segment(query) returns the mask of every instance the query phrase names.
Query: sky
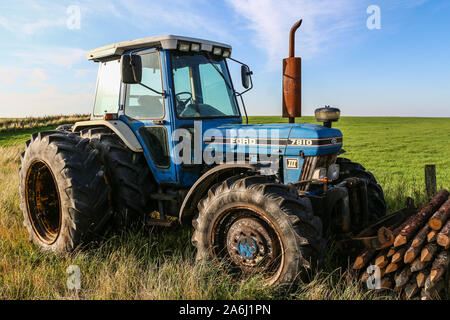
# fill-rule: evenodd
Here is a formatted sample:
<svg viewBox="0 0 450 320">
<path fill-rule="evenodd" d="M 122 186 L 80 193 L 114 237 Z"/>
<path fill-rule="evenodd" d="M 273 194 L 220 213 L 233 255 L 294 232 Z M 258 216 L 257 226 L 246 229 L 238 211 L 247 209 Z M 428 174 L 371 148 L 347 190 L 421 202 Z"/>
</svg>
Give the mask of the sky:
<svg viewBox="0 0 450 320">
<path fill-rule="evenodd" d="M 171 34 L 208 39 L 233 45 L 232 57 L 247 63 L 253 71 L 254 89 L 244 95 L 249 115 L 281 115 L 281 73 L 282 59 L 288 56 L 288 36 L 290 27 L 301 17 L 303 23 L 296 35 L 296 56 L 302 57 L 302 83 L 303 115 L 313 115 L 315 108 L 327 105 L 339 107 L 343 116 L 405 116 L 450 117 L 450 0 L 230 0 L 218 1 L 196 0 L 125 0 L 33 1 L 29 0 L 13 1 L 0 0 L 0 99 L 2 103 L 0 117 L 18 117 L 91 112 L 95 90 L 97 64 L 86 59 L 86 50 L 117 42 L 156 35 Z M 239 82 L 238 68 L 231 66 L 235 85 Z"/>
</svg>

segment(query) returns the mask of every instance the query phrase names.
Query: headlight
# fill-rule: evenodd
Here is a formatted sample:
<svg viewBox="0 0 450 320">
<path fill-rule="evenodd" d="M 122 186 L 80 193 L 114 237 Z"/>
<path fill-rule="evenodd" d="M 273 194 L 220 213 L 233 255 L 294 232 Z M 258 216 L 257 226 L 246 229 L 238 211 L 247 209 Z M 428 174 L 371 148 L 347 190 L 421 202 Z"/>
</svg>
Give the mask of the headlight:
<svg viewBox="0 0 450 320">
<path fill-rule="evenodd" d="M 336 181 L 339 177 L 340 172 L 340 168 L 338 164 L 333 164 L 329 166 L 327 173 L 327 178 L 334 181 L 335 179 Z"/>
<path fill-rule="evenodd" d="M 191 46 L 191 50 L 195 52 L 199 52 L 200 50 L 200 44 L 194 43 L 192 43 Z"/>
<path fill-rule="evenodd" d="M 188 52 L 190 48 L 190 47 L 189 43 L 180 43 L 179 46 L 179 50 L 184 52 Z"/>
<path fill-rule="evenodd" d="M 327 169 L 322 167 L 319 167 L 314 170 L 312 177 L 313 180 L 317 180 L 325 178 L 327 175 Z"/>
</svg>

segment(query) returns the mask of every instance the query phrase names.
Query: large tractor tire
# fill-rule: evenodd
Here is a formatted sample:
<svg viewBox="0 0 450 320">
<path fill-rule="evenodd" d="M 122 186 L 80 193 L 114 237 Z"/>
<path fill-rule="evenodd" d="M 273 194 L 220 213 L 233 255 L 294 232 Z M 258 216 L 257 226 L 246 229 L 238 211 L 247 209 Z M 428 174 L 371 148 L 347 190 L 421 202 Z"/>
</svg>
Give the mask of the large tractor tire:
<svg viewBox="0 0 450 320">
<path fill-rule="evenodd" d="M 353 162 L 346 158 L 337 158 L 336 162 L 340 167 L 340 176 L 338 182 L 339 182 L 347 178 L 354 177 L 360 178 L 366 182 L 367 190 L 368 202 L 369 218 L 369 222 L 372 222 L 386 215 L 386 205 L 383 191 L 381 187 L 377 182 L 374 176 L 371 172 L 366 170 L 361 164 Z"/>
<path fill-rule="evenodd" d="M 230 266 L 232 273 L 240 275 L 250 274 L 263 274 L 266 284 L 272 286 L 297 284 L 298 280 L 307 281 L 309 277 L 318 267 L 324 255 L 326 244 L 322 236 L 322 224 L 320 218 L 313 215 L 311 203 L 308 198 L 300 198 L 294 188 L 275 182 L 271 177 L 263 176 L 234 176 L 210 189 L 207 196 L 198 203 L 198 213 L 192 221 L 195 230 L 191 240 L 197 250 L 196 260 L 210 260 L 223 261 Z"/>
<path fill-rule="evenodd" d="M 72 132 L 73 124 L 61 124 L 63 125 L 59 125 L 55 130 L 60 131 Z"/>
<path fill-rule="evenodd" d="M 24 215 L 24 225 L 30 234 L 30 240 L 43 249 L 58 253 L 71 252 L 79 245 L 85 243 L 103 230 L 111 215 L 108 202 L 109 187 L 105 184 L 105 171 L 97 158 L 97 151 L 91 148 L 88 140 L 71 133 L 58 131 L 48 131 L 33 134 L 30 140 L 26 142 L 27 147 L 22 155 L 21 160 L 19 191 L 21 198 L 20 206 Z"/>
<path fill-rule="evenodd" d="M 136 223 L 142 222 L 146 215 L 157 209 L 156 205 L 150 198 L 150 194 L 155 191 L 155 184 L 147 163 L 144 157 L 143 153 L 137 153 L 130 150 L 115 133 L 108 129 L 103 127 L 82 130 L 80 134 L 82 137 L 90 139 L 91 145 L 99 151 L 100 159 L 106 170 L 107 176 L 112 188 L 112 201 L 114 209 L 114 220 L 117 227 L 126 227 Z"/>
</svg>

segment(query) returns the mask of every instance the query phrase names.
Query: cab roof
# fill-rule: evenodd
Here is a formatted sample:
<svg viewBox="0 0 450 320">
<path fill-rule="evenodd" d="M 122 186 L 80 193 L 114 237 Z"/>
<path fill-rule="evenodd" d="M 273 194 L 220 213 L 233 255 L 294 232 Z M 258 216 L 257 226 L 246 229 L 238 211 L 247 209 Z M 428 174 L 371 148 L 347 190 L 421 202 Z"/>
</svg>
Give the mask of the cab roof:
<svg viewBox="0 0 450 320">
<path fill-rule="evenodd" d="M 231 51 L 232 47 L 229 45 L 217 42 L 194 38 L 172 35 L 163 35 L 161 36 L 156 36 L 120 42 L 90 50 L 87 54 L 87 59 L 92 60 L 96 62 L 114 59 L 120 57 L 125 51 L 135 49 L 147 49 L 157 47 L 169 50 L 178 48 L 179 43 L 193 43 L 200 44 L 201 50 L 211 52 L 214 46 Z"/>
</svg>

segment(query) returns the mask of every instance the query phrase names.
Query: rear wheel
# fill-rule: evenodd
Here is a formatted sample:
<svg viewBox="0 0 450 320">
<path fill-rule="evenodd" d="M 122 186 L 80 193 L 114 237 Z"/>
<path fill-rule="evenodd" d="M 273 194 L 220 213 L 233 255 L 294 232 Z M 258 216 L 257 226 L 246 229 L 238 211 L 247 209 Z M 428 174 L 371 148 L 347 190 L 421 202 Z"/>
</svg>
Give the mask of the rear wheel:
<svg viewBox="0 0 450 320">
<path fill-rule="evenodd" d="M 231 266 L 231 272 L 239 274 L 263 274 L 267 285 L 287 285 L 295 283 L 298 279 L 307 280 L 310 273 L 316 269 L 325 252 L 325 242 L 322 236 L 322 225 L 320 219 L 313 215 L 309 198 L 299 198 L 295 189 L 278 183 L 266 176 L 254 176 L 244 177 L 240 176 L 230 178 L 210 190 L 206 198 L 200 201 L 198 206 L 199 212 L 192 222 L 195 229 L 192 239 L 193 244 L 197 247 L 197 260 L 215 259 L 225 262 Z"/>
<path fill-rule="evenodd" d="M 115 213 L 115 221 L 117 226 L 128 226 L 133 223 L 142 221 L 146 214 L 150 213 L 156 209 L 156 205 L 150 198 L 150 194 L 154 191 L 155 187 L 149 167 L 142 153 L 137 153 L 132 151 L 112 132 L 109 129 L 101 127 L 88 129 L 81 131 L 81 136 L 90 139 L 91 145 L 99 151 L 101 162 L 106 168 L 107 176 L 112 188 L 112 201 Z"/>
<path fill-rule="evenodd" d="M 107 198 L 109 191 L 104 179 L 104 170 L 97 159 L 97 152 L 88 146 L 88 140 L 82 139 L 75 134 L 58 131 L 47 131 L 33 134 L 21 159 L 19 192 L 21 196 L 21 206 L 24 216 L 24 224 L 30 235 L 30 240 L 39 245 L 42 249 L 57 252 L 69 252 L 102 231 L 110 216 Z"/>
<path fill-rule="evenodd" d="M 339 182 L 347 178 L 354 177 L 360 178 L 366 182 L 368 200 L 369 220 L 373 221 L 377 219 L 386 215 L 386 205 L 383 191 L 381 187 L 377 182 L 374 176 L 371 172 L 366 170 L 361 164 L 353 162 L 346 158 L 337 158 L 336 162 L 340 167 L 340 176 L 338 182 Z"/>
</svg>

